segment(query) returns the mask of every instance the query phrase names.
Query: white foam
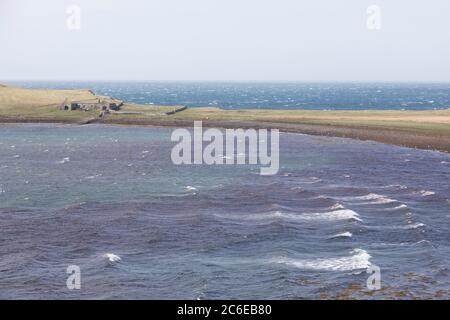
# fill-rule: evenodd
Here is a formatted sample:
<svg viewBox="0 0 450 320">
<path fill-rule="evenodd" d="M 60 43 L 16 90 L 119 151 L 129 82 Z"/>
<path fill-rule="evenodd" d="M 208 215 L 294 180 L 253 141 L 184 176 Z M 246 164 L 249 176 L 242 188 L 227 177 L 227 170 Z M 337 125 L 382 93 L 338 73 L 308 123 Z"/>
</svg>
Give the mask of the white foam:
<svg viewBox="0 0 450 320">
<path fill-rule="evenodd" d="M 342 233 L 336 234 L 330 237 L 330 239 L 337 238 L 345 237 L 348 238 L 352 237 L 352 233 L 350 232 L 344 232 Z"/>
<path fill-rule="evenodd" d="M 406 229 L 415 229 L 420 228 L 425 226 L 425 224 L 421 223 L 413 223 L 415 224 L 411 224 L 407 226 L 406 225 Z"/>
<path fill-rule="evenodd" d="M 343 204 L 337 203 L 330 207 L 331 210 L 341 209 L 344 209 L 344 206 L 342 205 Z"/>
<path fill-rule="evenodd" d="M 359 216 L 355 211 L 348 209 L 343 209 L 339 210 L 329 212 L 321 213 L 308 214 L 312 217 L 317 219 L 336 220 L 351 220 L 362 221 L 359 217 Z"/>
<path fill-rule="evenodd" d="M 70 161 L 70 158 L 69 157 L 65 157 L 63 160 L 59 161 L 58 162 L 58 163 L 63 164 Z"/>
<path fill-rule="evenodd" d="M 98 177 L 102 176 L 102 174 L 98 174 L 94 175 L 85 177 L 85 179 L 90 180 L 94 179 Z"/>
<path fill-rule="evenodd" d="M 297 259 L 287 258 L 283 257 L 274 259 L 273 262 L 276 263 L 283 264 L 301 269 L 314 270 L 341 271 L 349 271 L 361 269 L 366 269 L 371 266 L 370 260 L 371 256 L 363 249 L 355 249 L 350 252 L 350 256 L 335 258 L 303 259 Z"/>
<path fill-rule="evenodd" d="M 279 211 L 273 211 L 265 213 L 260 213 L 244 215 L 215 215 L 224 218 L 228 218 L 242 220 L 271 220 L 276 219 L 299 220 L 328 220 L 332 221 L 345 220 L 353 220 L 361 222 L 363 220 L 359 218 L 359 214 L 352 210 L 346 209 L 340 209 L 342 210 L 328 211 L 330 212 L 308 213 L 296 214 Z"/>
<path fill-rule="evenodd" d="M 402 209 L 406 209 L 409 207 L 405 204 L 401 204 L 399 205 L 398 205 L 394 207 L 390 207 L 382 209 L 384 211 L 389 211 Z"/>
<path fill-rule="evenodd" d="M 186 186 L 185 189 L 188 190 L 197 190 L 197 188 L 192 186 Z"/>
<path fill-rule="evenodd" d="M 391 184 L 384 187 L 385 188 L 394 188 L 403 189 L 407 189 L 408 187 L 404 185 L 395 184 Z"/>
<path fill-rule="evenodd" d="M 115 254 L 111 253 L 107 253 L 102 256 L 102 257 L 110 262 L 114 263 L 115 262 L 120 262 L 122 260 L 121 257 Z"/>
<path fill-rule="evenodd" d="M 432 191 L 421 190 L 419 193 L 423 196 L 428 196 L 433 195 L 436 193 Z"/>
<path fill-rule="evenodd" d="M 387 196 L 374 193 L 369 193 L 369 194 L 362 196 L 341 197 L 340 199 L 346 200 L 349 201 L 362 201 L 359 203 L 364 204 L 383 204 L 395 202 L 399 202 L 397 200 L 389 198 Z"/>
</svg>

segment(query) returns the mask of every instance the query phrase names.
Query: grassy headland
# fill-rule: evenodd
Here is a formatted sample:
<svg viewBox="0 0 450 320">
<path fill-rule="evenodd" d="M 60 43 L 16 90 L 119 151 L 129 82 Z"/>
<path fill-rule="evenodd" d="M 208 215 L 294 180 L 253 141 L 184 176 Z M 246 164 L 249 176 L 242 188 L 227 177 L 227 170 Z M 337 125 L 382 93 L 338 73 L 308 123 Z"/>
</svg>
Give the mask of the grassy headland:
<svg viewBox="0 0 450 320">
<path fill-rule="evenodd" d="M 411 111 L 375 110 L 341 111 L 295 110 L 262 110 L 254 109 L 224 110 L 217 108 L 190 108 L 184 111 L 170 115 L 165 114 L 178 107 L 125 104 L 120 112 L 109 114 L 99 119 L 99 111 L 60 111 L 58 107 L 65 99 L 78 100 L 96 97 L 90 90 L 46 90 L 26 89 L 0 85 L 0 122 L 49 122 L 80 123 L 95 122 L 113 124 L 158 126 L 180 126 L 187 127 L 192 126 L 194 120 L 202 120 L 205 127 L 244 128 L 277 128 L 283 131 L 371 140 L 404 146 L 440 150 L 450 152 L 450 109 L 440 110 Z"/>
</svg>

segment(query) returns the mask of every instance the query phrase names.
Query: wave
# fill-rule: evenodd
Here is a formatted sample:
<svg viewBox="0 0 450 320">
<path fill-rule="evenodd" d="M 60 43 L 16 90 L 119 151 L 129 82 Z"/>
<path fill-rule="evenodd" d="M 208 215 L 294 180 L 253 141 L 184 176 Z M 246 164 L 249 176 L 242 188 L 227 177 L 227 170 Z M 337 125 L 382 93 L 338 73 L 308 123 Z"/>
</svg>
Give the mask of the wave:
<svg viewBox="0 0 450 320">
<path fill-rule="evenodd" d="M 378 230 L 411 230 L 421 228 L 426 226 L 426 224 L 418 222 L 419 223 L 411 223 L 404 225 L 395 225 L 371 226 L 366 226 L 367 229 Z"/>
<path fill-rule="evenodd" d="M 296 214 L 280 211 L 274 211 L 265 213 L 261 213 L 242 215 L 215 215 L 224 218 L 228 218 L 242 220 L 271 220 L 276 219 L 301 220 L 329 220 L 333 221 L 340 220 L 353 220 L 357 221 L 362 222 L 362 219 L 360 219 L 359 214 L 352 210 L 346 209 L 340 209 L 340 210 L 318 213 L 308 213 Z"/>
<path fill-rule="evenodd" d="M 405 227 L 405 229 L 415 229 L 420 228 L 426 226 L 424 223 L 412 223 L 414 224 L 410 224 Z"/>
<path fill-rule="evenodd" d="M 398 202 L 398 200 L 387 197 L 387 196 L 374 193 L 369 193 L 369 194 L 362 196 L 339 197 L 337 198 L 344 200 L 353 202 L 356 201 L 360 203 L 361 204 L 385 204 L 389 203 Z"/>
<path fill-rule="evenodd" d="M 398 205 L 393 207 L 389 207 L 381 209 L 383 211 L 390 211 L 402 209 L 408 209 L 408 206 L 405 204 L 402 203 Z"/>
<path fill-rule="evenodd" d="M 57 163 L 62 164 L 63 164 L 70 161 L 70 158 L 68 157 L 66 157 L 62 160 L 57 162 Z"/>
<path fill-rule="evenodd" d="M 197 190 L 197 188 L 192 186 L 186 186 L 185 189 L 190 191 Z"/>
<path fill-rule="evenodd" d="M 407 208 L 409 207 L 405 204 L 401 204 L 397 206 L 392 208 L 388 208 L 387 210 L 394 210 Z"/>
<path fill-rule="evenodd" d="M 122 260 L 121 257 L 115 254 L 111 253 L 107 253 L 102 256 L 103 260 L 104 259 L 111 263 L 121 262 L 120 261 Z"/>
<path fill-rule="evenodd" d="M 342 233 L 336 234 L 330 237 L 329 239 L 339 238 L 344 237 L 344 238 L 348 238 L 352 237 L 352 233 L 350 232 L 344 232 Z"/>
<path fill-rule="evenodd" d="M 422 196 L 426 197 L 425 196 L 435 195 L 435 192 L 433 191 L 420 190 L 422 191 L 419 192 L 421 195 Z"/>
<path fill-rule="evenodd" d="M 102 176 L 102 174 L 96 174 L 94 175 L 85 177 L 84 179 L 87 180 L 92 180 L 97 178 L 98 177 Z"/>
<path fill-rule="evenodd" d="M 343 205 L 339 203 L 337 203 L 335 204 L 330 207 L 328 207 L 332 210 L 341 209 L 345 209 Z"/>
<path fill-rule="evenodd" d="M 301 269 L 314 270 L 337 271 L 349 271 L 369 268 L 371 265 L 370 258 L 372 257 L 365 250 L 361 249 L 355 249 L 350 252 L 350 256 L 335 258 L 302 259 L 295 259 L 282 257 L 278 258 L 272 260 L 273 263 L 283 264 Z"/>
<path fill-rule="evenodd" d="M 383 188 L 388 188 L 403 189 L 407 189 L 408 187 L 404 185 L 396 184 L 391 184 L 384 187 L 380 187 Z"/>
</svg>

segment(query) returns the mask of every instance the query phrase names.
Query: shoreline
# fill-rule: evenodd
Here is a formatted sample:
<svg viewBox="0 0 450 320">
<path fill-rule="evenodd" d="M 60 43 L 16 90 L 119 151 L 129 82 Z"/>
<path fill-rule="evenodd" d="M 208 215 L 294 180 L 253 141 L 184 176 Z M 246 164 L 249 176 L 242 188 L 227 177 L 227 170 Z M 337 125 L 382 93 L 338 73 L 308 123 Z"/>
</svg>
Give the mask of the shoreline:
<svg viewBox="0 0 450 320">
<path fill-rule="evenodd" d="M 367 140 L 406 147 L 450 152 L 450 109 L 424 110 L 352 110 L 345 111 L 333 110 L 313 110 L 297 109 L 293 110 L 271 109 L 243 109 L 227 110 L 214 107 L 197 107 L 146 105 L 123 103 L 119 111 L 113 110 L 107 113 L 94 108 L 67 111 L 60 108 L 63 101 L 76 101 L 112 98 L 105 96 L 99 96 L 88 89 L 71 90 L 31 89 L 8 86 L 0 86 L 0 124 L 29 123 L 43 123 L 83 125 L 93 123 L 117 125 L 162 127 L 192 127 L 195 121 L 202 121 L 204 127 L 255 129 L 278 129 L 283 132 Z"/>
<path fill-rule="evenodd" d="M 402 131 L 394 129 L 378 128 L 359 126 L 348 126 L 328 124 L 286 123 L 263 121 L 219 120 L 213 120 L 197 119 L 202 121 L 203 127 L 208 128 L 214 127 L 226 129 L 278 129 L 282 132 L 287 133 L 297 133 L 318 136 L 347 138 L 364 141 L 372 141 L 404 147 L 445 152 L 450 154 L 450 139 L 443 135 L 421 133 L 413 131 Z M 175 128 L 180 127 L 189 128 L 193 127 L 193 120 L 173 119 L 153 119 L 137 118 L 133 119 L 119 118 L 114 119 L 110 117 L 95 119 L 95 121 L 85 122 L 74 121 L 71 119 L 39 118 L 32 119 L 0 117 L 0 126 L 18 124 L 70 124 L 74 125 L 97 124 L 132 126 L 141 126 L 169 128 Z"/>
</svg>

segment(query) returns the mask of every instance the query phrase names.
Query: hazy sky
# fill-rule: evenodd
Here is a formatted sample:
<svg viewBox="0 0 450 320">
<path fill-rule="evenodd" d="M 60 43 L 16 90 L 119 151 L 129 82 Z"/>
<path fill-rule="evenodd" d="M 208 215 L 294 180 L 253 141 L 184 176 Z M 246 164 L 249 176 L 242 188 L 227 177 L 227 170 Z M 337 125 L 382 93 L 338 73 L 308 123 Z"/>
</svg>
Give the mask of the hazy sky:
<svg viewBox="0 0 450 320">
<path fill-rule="evenodd" d="M 163 0 L 0 0 L 0 80 L 228 80 L 351 81 L 450 81 L 450 0 L 370 0 Z M 367 7 L 377 4 L 381 10 L 381 30 L 372 30 L 367 27 Z M 67 26 L 67 7 L 77 5 L 81 10 L 81 30 L 70 30 Z"/>
</svg>

